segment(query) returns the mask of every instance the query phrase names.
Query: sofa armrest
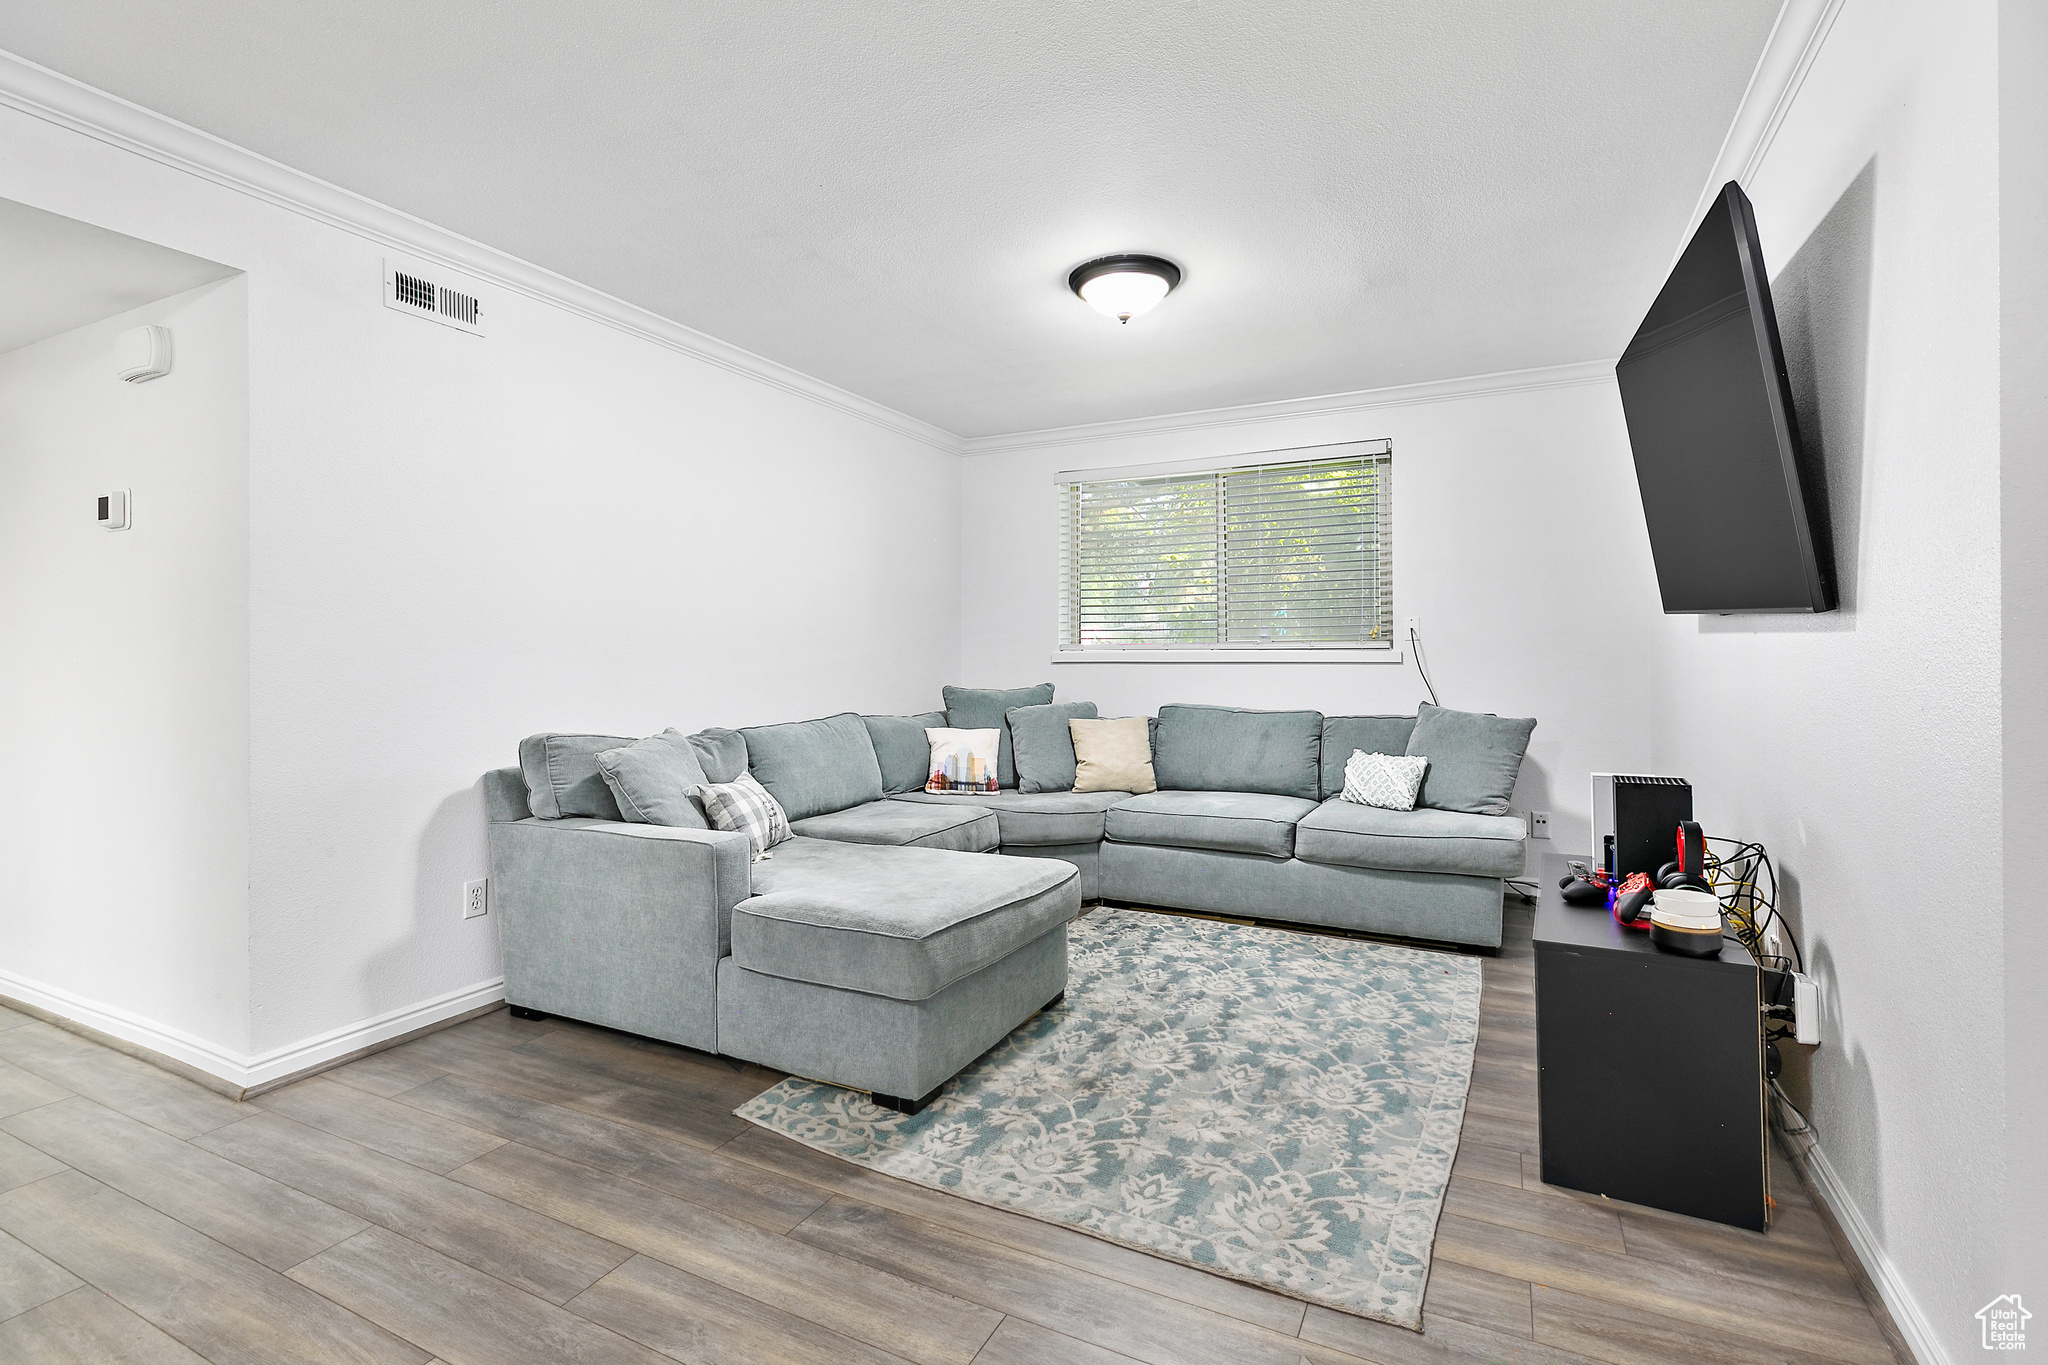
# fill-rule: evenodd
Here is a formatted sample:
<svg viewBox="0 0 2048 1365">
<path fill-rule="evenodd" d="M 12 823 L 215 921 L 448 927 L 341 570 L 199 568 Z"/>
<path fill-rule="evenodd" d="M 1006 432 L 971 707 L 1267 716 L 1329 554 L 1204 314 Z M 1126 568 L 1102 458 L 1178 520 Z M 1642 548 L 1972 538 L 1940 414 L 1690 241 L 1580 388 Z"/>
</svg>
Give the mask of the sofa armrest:
<svg viewBox="0 0 2048 1365">
<path fill-rule="evenodd" d="M 716 1052 L 716 966 L 729 950 L 731 908 L 751 894 L 750 845 L 744 834 L 584 819 L 525 820 L 490 826 L 492 870 L 509 1003 Z"/>
</svg>

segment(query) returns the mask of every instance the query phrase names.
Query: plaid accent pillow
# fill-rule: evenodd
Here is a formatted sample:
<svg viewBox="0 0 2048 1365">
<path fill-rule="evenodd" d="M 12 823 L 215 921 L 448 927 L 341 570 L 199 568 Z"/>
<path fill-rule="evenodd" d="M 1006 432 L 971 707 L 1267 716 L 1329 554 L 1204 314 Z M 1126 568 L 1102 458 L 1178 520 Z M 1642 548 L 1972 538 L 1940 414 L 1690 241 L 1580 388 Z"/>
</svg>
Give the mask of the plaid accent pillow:
<svg viewBox="0 0 2048 1365">
<path fill-rule="evenodd" d="M 755 860 L 765 856 L 767 849 L 791 837 L 791 830 L 785 811 L 772 795 L 749 773 L 741 773 L 734 782 L 725 784 L 706 784 L 693 788 L 690 793 L 698 798 L 712 827 L 724 831 L 745 833 L 750 840 Z"/>
<path fill-rule="evenodd" d="M 1385 809 L 1407 811 L 1412 810 L 1429 760 L 1422 756 L 1398 756 L 1354 750 L 1345 767 L 1345 782 L 1340 798 L 1349 802 Z"/>
</svg>

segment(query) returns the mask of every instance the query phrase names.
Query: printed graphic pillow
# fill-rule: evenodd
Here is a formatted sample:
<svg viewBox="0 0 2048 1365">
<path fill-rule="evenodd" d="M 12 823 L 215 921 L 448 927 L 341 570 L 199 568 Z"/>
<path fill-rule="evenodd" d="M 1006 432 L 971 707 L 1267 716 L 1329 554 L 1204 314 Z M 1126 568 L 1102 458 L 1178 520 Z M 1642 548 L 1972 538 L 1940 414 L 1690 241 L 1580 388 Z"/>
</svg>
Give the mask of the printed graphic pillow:
<svg viewBox="0 0 2048 1365">
<path fill-rule="evenodd" d="M 734 782 L 725 784 L 706 784 L 694 789 L 693 794 L 698 798 L 712 827 L 722 831 L 746 833 L 756 860 L 766 856 L 769 848 L 790 838 L 791 832 L 786 813 L 772 795 L 749 773 L 741 773 Z"/>
<path fill-rule="evenodd" d="M 925 791 L 934 794 L 990 794 L 999 791 L 998 762 L 1002 732 L 998 729 L 927 728 L 926 733 L 930 749 L 930 760 Z"/>
<path fill-rule="evenodd" d="M 1355 749 L 1346 764 L 1342 800 L 1383 809 L 1412 811 L 1429 761 L 1425 756 L 1397 756 Z"/>
</svg>

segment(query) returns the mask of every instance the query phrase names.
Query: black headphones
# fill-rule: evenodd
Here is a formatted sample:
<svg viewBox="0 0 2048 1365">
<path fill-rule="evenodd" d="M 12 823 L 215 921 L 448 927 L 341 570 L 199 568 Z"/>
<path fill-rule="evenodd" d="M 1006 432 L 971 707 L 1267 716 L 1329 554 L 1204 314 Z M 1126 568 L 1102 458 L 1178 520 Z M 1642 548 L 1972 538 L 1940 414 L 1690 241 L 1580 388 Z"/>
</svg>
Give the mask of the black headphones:
<svg viewBox="0 0 2048 1365">
<path fill-rule="evenodd" d="M 1712 890 L 1704 875 L 1705 837 L 1701 826 L 1697 822 L 1687 821 L 1678 824 L 1675 843 L 1678 859 L 1660 866 L 1652 879 L 1660 889 L 1692 889 L 1707 891 Z"/>
</svg>

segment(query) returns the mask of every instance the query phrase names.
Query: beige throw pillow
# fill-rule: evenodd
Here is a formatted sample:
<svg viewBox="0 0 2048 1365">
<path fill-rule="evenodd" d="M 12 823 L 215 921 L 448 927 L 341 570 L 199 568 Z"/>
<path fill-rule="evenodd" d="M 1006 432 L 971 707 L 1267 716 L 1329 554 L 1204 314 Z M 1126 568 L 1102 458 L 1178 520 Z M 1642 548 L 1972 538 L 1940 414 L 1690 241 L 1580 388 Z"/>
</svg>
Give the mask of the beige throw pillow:
<svg viewBox="0 0 2048 1365">
<path fill-rule="evenodd" d="M 1076 757 L 1074 792 L 1115 791 L 1143 794 L 1158 789 L 1152 764 L 1147 717 L 1116 719 L 1072 719 L 1068 722 Z"/>
</svg>

